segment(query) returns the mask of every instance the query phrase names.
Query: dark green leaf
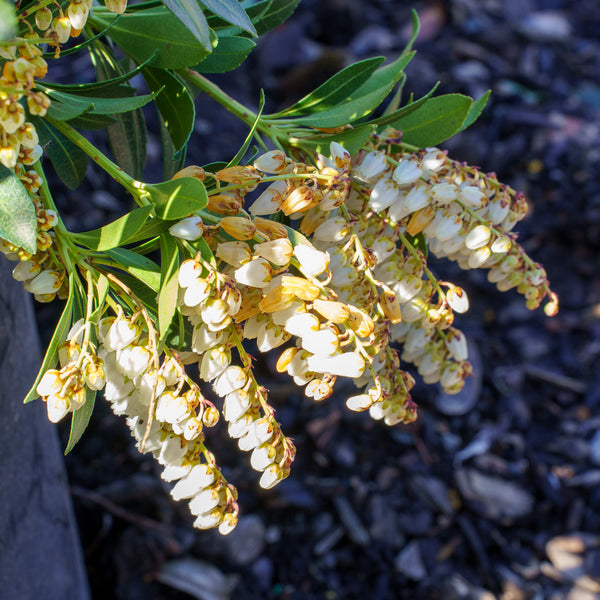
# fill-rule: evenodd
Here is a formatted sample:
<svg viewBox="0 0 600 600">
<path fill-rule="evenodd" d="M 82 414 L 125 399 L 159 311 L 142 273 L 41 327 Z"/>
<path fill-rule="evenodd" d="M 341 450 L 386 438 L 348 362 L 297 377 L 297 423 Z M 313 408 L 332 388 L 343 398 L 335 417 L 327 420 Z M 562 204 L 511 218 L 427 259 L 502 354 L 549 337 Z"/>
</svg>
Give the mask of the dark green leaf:
<svg viewBox="0 0 600 600">
<path fill-rule="evenodd" d="M 34 125 L 38 134 L 40 142 L 51 162 L 57 174 L 69 189 L 75 190 L 84 179 L 88 164 L 88 158 L 86 154 L 61 133 L 48 123 L 47 120 L 36 117 L 30 117 L 31 121 Z"/>
<path fill-rule="evenodd" d="M 176 239 L 168 234 L 160 235 L 161 271 L 161 285 L 158 297 L 158 310 L 159 336 L 161 340 L 164 338 L 170 326 L 176 311 L 177 306 L 178 286 L 178 273 L 180 261 L 178 245 Z"/>
<path fill-rule="evenodd" d="M 152 260 L 135 252 L 122 248 L 115 248 L 106 251 L 106 254 L 118 263 L 118 267 L 144 283 L 155 292 L 158 292 L 160 288 L 160 267 Z"/>
<path fill-rule="evenodd" d="M 72 119 L 68 120 L 68 124 L 76 129 L 91 130 L 98 130 L 103 129 L 115 123 L 116 119 L 108 115 L 97 115 L 87 112 Z"/>
<path fill-rule="evenodd" d="M 88 99 L 77 99 L 70 103 L 64 103 L 54 99 L 47 112 L 48 116 L 58 120 L 64 121 L 72 119 L 91 110 L 92 106 L 92 101 Z M 50 90 L 46 88 L 45 92 L 49 95 Z"/>
<path fill-rule="evenodd" d="M 145 190 L 149 192 L 151 199 L 156 206 L 156 215 L 160 218 L 165 220 L 182 219 L 203 208 L 208 204 L 208 198 L 206 189 L 202 183 L 197 179 L 190 177 L 185 177 L 152 185 L 146 185 Z"/>
<path fill-rule="evenodd" d="M 425 235 L 421 232 L 414 236 L 412 236 L 405 232 L 405 236 L 409 242 L 415 249 L 420 250 L 423 254 L 426 259 L 428 256 L 428 250 L 427 241 Z"/>
<path fill-rule="evenodd" d="M 25 398 L 23 403 L 27 403 L 39 397 L 36 389 L 46 371 L 55 367 L 58 362 L 58 348 L 65 339 L 72 325 L 73 319 L 73 310 L 74 296 L 76 292 L 73 282 L 73 275 L 71 274 L 69 280 L 69 294 L 61 316 L 54 331 L 35 381 Z"/>
<path fill-rule="evenodd" d="M 199 238 L 189 244 L 197 251 L 195 252 L 200 252 L 201 256 L 204 260 L 208 262 L 216 268 L 216 262 L 213 254 L 205 239 L 203 238 Z"/>
<path fill-rule="evenodd" d="M 270 4 L 268 8 L 260 18 L 254 23 L 259 36 L 277 27 L 285 22 L 293 13 L 300 1 L 301 0 L 273 0 Z"/>
<path fill-rule="evenodd" d="M 221 73 L 231 71 L 235 69 L 241 65 L 256 45 L 253 41 L 247 38 L 236 36 L 224 36 L 219 38 L 218 43 L 214 51 L 194 69 L 202 73 Z"/>
<path fill-rule="evenodd" d="M 173 143 L 176 154 L 185 147 L 194 128 L 195 116 L 195 109 L 193 99 L 185 86 L 176 76 L 165 70 L 146 68 L 143 73 L 149 88 L 157 94 L 156 103 Z"/>
<path fill-rule="evenodd" d="M 86 108 L 77 114 L 88 111 L 92 114 L 105 115 L 113 115 L 119 113 L 127 112 L 141 107 L 154 99 L 154 94 L 143 95 L 139 96 L 129 96 L 131 88 L 127 86 L 119 86 L 111 89 L 119 94 L 128 94 L 127 97 L 91 97 L 72 94 L 51 89 L 46 89 L 45 92 L 53 102 L 59 101 L 64 106 L 77 106 Z M 109 91 L 109 88 L 104 91 Z"/>
<path fill-rule="evenodd" d="M 375 57 L 352 64 L 333 76 L 315 90 L 288 108 L 280 112 L 275 116 L 288 116 L 313 113 L 331 108 L 347 98 L 370 77 L 380 64 L 384 61 L 384 57 Z"/>
<path fill-rule="evenodd" d="M 141 108 L 137 110 L 117 115 L 115 123 L 107 128 L 110 146 L 117 163 L 126 173 L 135 179 L 139 180 L 143 179 L 143 172 L 146 159 L 146 151 L 147 131 L 145 118 Z M 117 81 L 125 75 L 121 66 L 108 51 L 104 46 L 93 48 L 92 54 L 98 80 Z M 136 73 L 140 71 L 142 66 L 129 73 Z"/>
<path fill-rule="evenodd" d="M 11 243 L 33 254 L 37 253 L 37 224 L 35 208 L 27 190 L 12 170 L 0 165 L 0 236 Z"/>
<path fill-rule="evenodd" d="M 12 40 L 17 34 L 17 26 L 18 22 L 16 16 L 15 7 L 14 3 L 7 0 L 0 0 L 0 42 Z"/>
<path fill-rule="evenodd" d="M 188 67 L 199 63 L 209 52 L 196 38 L 179 19 L 166 8 L 162 8 L 125 13 L 120 21 L 110 30 L 109 35 L 119 46 L 139 64 L 149 59 L 156 53 L 151 63 L 153 67 L 162 68 L 179 68 Z M 95 8 L 93 14 L 90 18 L 90 22 L 104 27 L 112 18 L 111 13 L 101 8 Z M 216 43 L 216 35 L 211 31 L 211 40 Z"/>
<path fill-rule="evenodd" d="M 84 404 L 77 410 L 72 413 L 71 426 L 67 446 L 64 452 L 65 455 L 71 451 L 80 439 L 88 425 L 93 411 L 97 392 L 94 390 L 87 388 L 86 391 L 86 398 Z"/>
<path fill-rule="evenodd" d="M 198 0 L 163 0 L 165 5 L 186 27 L 196 38 L 208 52 L 212 52 L 212 46 L 210 33 L 210 29 L 205 16 L 197 1 Z"/>
<path fill-rule="evenodd" d="M 44 86 L 48 89 L 54 89 L 59 91 L 88 96 L 92 95 L 103 89 L 113 87 L 126 81 L 137 75 L 152 59 L 151 57 L 147 62 L 140 65 L 131 71 L 114 77 L 105 76 L 104 80 L 101 80 L 93 83 L 79 84 L 69 84 L 45 83 Z"/>
<path fill-rule="evenodd" d="M 220 17 L 224 20 L 248 32 L 254 36 L 258 35 L 256 30 L 249 17 L 237 0 L 199 0 L 201 4 L 216 15 Z"/>
<path fill-rule="evenodd" d="M 162 155 L 163 179 L 164 181 L 172 179 L 175 173 L 182 169 L 185 164 L 187 146 L 184 146 L 178 153 L 162 116 L 159 113 L 159 125 Z"/>
<path fill-rule="evenodd" d="M 484 95 L 477 100 L 473 101 L 468 114 L 464 122 L 459 131 L 462 131 L 474 123 L 478 119 L 486 105 L 491 93 L 491 90 L 488 90 Z"/>
<path fill-rule="evenodd" d="M 420 147 L 434 146 L 444 141 L 459 131 L 465 121 L 470 109 L 472 101 L 469 97 L 457 94 L 450 94 L 429 99 L 417 109 L 395 123 L 395 127 L 402 131 L 402 142 Z"/>
<path fill-rule="evenodd" d="M 98 229 L 73 235 L 77 242 L 93 250 L 103 251 L 120 246 L 128 242 L 133 235 L 143 226 L 154 207 L 151 205 L 147 205 L 133 210 L 122 217 Z"/>
</svg>

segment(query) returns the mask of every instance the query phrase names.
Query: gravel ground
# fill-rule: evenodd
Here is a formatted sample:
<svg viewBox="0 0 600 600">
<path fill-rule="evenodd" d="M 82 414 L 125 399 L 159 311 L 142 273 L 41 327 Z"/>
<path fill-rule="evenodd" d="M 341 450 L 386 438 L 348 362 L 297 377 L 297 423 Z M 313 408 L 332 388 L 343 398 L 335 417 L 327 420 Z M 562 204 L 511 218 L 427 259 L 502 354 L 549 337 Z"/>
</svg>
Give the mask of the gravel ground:
<svg viewBox="0 0 600 600">
<path fill-rule="evenodd" d="M 99 403 L 92 427 L 66 460 L 94 599 L 143 600 L 197 598 L 201 600 L 304 599 L 587 600 L 600 597 L 600 278 L 597 266 L 600 241 L 600 12 L 596 0 L 457 0 L 411 3 L 389 0 L 304 0 L 292 21 L 266 37 L 241 71 L 216 79 L 245 103 L 256 104 L 259 86 L 266 90 L 269 111 L 299 96 L 353 60 L 384 54 L 392 59 L 402 50 L 413 5 L 419 12 L 423 26 L 415 58 L 407 70 L 407 88 L 419 97 L 440 80 L 440 93 L 458 92 L 479 96 L 490 88 L 493 96 L 480 122 L 445 145 L 451 156 L 497 173 L 500 179 L 527 194 L 532 215 L 518 226 L 525 249 L 544 265 L 562 302 L 560 315 L 552 319 L 526 309 L 516 293 L 501 294 L 479 273 L 460 273 L 445 263 L 435 267 L 466 287 L 473 307 L 458 324 L 470 338 L 475 374 L 463 394 L 449 399 L 434 388 L 418 385 L 414 395 L 420 406 L 417 424 L 386 429 L 366 416 L 347 413 L 341 396 L 315 405 L 273 375 L 270 363 L 261 366 L 284 429 L 295 439 L 299 453 L 290 478 L 269 492 L 261 491 L 244 458 L 239 459 L 230 440 L 216 432 L 213 444 L 229 478 L 238 485 L 243 515 L 237 529 L 228 537 L 193 530 L 185 507 L 173 504 L 152 460 L 136 454 L 125 426 Z M 196 140 L 189 157 L 199 164 L 232 156 L 247 130 L 200 97 Z M 58 200 L 78 206 L 69 214 L 84 229 L 120 208 L 116 192 L 110 187 L 85 206 L 70 192 Z"/>
</svg>

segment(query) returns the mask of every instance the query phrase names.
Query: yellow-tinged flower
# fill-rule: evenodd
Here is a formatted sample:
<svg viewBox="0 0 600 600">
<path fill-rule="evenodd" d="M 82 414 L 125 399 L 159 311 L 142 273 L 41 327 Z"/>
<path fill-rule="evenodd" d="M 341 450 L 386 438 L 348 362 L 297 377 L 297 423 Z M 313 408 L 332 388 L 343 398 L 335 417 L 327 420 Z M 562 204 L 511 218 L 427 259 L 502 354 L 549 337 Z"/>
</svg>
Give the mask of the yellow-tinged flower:
<svg viewBox="0 0 600 600">
<path fill-rule="evenodd" d="M 234 217 L 233 216 L 224 218 L 218 223 L 229 235 L 238 240 L 248 240 L 253 238 L 256 232 L 256 225 L 249 219 L 242 217 Z"/>
<path fill-rule="evenodd" d="M 320 289 L 314 284 L 304 278 L 287 275 L 282 276 L 282 287 L 285 294 L 290 294 L 302 300 L 311 301 L 319 297 L 320 293 Z"/>
</svg>

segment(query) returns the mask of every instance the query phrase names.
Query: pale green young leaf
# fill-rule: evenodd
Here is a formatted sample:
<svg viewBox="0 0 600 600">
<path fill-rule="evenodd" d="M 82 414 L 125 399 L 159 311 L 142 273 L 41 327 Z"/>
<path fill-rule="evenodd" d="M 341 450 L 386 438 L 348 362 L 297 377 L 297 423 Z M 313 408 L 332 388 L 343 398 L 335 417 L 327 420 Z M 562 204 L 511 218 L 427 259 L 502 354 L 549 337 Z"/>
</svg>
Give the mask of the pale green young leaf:
<svg viewBox="0 0 600 600">
<path fill-rule="evenodd" d="M 212 53 L 194 68 L 196 70 L 202 73 L 222 73 L 234 70 L 241 65 L 256 45 L 255 42 L 245 37 L 235 36 L 219 36 L 218 44 Z"/>
<path fill-rule="evenodd" d="M 402 142 L 423 148 L 439 144 L 458 132 L 461 128 L 469 112 L 472 102 L 471 98 L 458 94 L 450 94 L 429 99 L 416 110 L 394 123 L 395 127 L 402 131 Z"/>
<path fill-rule="evenodd" d="M 116 220 L 100 228 L 91 231 L 73 234 L 74 239 L 79 243 L 87 247 L 92 250 L 103 251 L 120 246 L 128 242 L 133 235 L 137 233 L 147 220 L 154 207 L 151 205 L 137 208 Z"/>
<path fill-rule="evenodd" d="M 34 125 L 38 134 L 41 145 L 45 148 L 45 153 L 49 158 L 57 174 L 66 186 L 71 190 L 75 190 L 84 179 L 88 164 L 88 159 L 87 155 L 60 132 L 55 129 L 47 120 L 37 117 L 30 117 L 30 120 Z"/>
<path fill-rule="evenodd" d="M 154 68 L 180 68 L 189 67 L 198 63 L 211 51 L 199 42 L 183 23 L 165 7 L 161 7 L 147 10 L 142 10 L 123 14 L 119 22 L 113 26 L 107 34 L 124 51 L 138 64 L 143 62 L 153 57 L 151 63 Z M 88 21 L 98 26 L 106 26 L 112 19 L 112 14 L 105 9 L 99 7 L 94 9 L 94 13 Z M 211 31 L 211 46 L 216 40 L 216 35 Z"/>
<path fill-rule="evenodd" d="M 258 36 L 257 32 L 248 15 L 237 0 L 199 0 L 200 3 L 213 13 L 229 23 L 238 27 L 254 36 Z"/>
<path fill-rule="evenodd" d="M 352 64 L 334 75 L 312 92 L 291 106 L 273 116 L 289 116 L 309 114 L 331 108 L 347 98 L 371 76 L 377 68 L 384 61 L 384 57 L 375 57 Z"/>
<path fill-rule="evenodd" d="M 212 45 L 209 27 L 205 16 L 197 0 L 163 0 L 165 5 L 186 27 L 196 38 L 208 52 L 212 52 Z"/>
<path fill-rule="evenodd" d="M 73 312 L 74 298 L 78 290 L 73 284 L 74 276 L 71 274 L 69 278 L 69 293 L 62 313 L 50 341 L 40 368 L 33 385 L 24 399 L 24 403 L 30 402 L 39 397 L 36 389 L 46 371 L 55 367 L 58 362 L 58 348 L 66 338 L 73 322 Z"/>
<path fill-rule="evenodd" d="M 161 284 L 158 296 L 158 312 L 159 334 L 160 340 L 163 340 L 169 329 L 177 308 L 178 286 L 178 274 L 180 262 L 178 245 L 176 239 L 172 236 L 168 234 L 162 234 L 160 238 L 161 272 Z"/>
<path fill-rule="evenodd" d="M 208 204 L 208 198 L 206 189 L 202 183 L 197 179 L 190 177 L 184 177 L 158 184 L 146 185 L 144 189 L 149 192 L 151 201 L 155 204 L 156 210 L 156 215 L 160 218 L 165 220 L 182 219 L 203 208 Z"/>
<path fill-rule="evenodd" d="M 27 190 L 12 170 L 0 165 L 0 237 L 32 254 L 37 253 L 37 225 L 35 208 Z"/>
<path fill-rule="evenodd" d="M 144 77 L 150 89 L 156 94 L 156 104 L 172 140 L 175 154 L 181 151 L 187 143 L 194 128 L 195 116 L 195 109 L 193 99 L 185 86 L 176 76 L 165 70 L 146 68 L 143 72 Z"/>
</svg>

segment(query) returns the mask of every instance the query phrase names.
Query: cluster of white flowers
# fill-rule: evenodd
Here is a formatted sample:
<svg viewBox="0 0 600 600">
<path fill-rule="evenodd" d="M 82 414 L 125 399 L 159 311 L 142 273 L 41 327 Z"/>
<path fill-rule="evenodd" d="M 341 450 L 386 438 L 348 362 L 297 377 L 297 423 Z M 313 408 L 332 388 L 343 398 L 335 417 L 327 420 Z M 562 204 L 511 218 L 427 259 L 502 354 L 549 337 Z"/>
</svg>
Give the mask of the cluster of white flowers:
<svg viewBox="0 0 600 600">
<path fill-rule="evenodd" d="M 190 244 L 202 237 L 205 250 L 181 262 L 177 274 L 177 313 L 186 320 L 190 343 L 177 349 L 158 352 L 155 326 L 138 298 L 132 298 L 139 310 L 128 318 L 120 307 L 117 316 L 103 318 L 97 327 L 98 353 L 93 354 L 88 322 L 74 328 L 60 351 L 61 371 L 47 371 L 38 387 L 55 422 L 83 404 L 86 389 L 101 389 L 116 414 L 124 415 L 140 450 L 151 452 L 164 468 L 163 479 L 177 482 L 170 493 L 177 500 L 188 500 L 198 528 L 216 527 L 225 534 L 237 524 L 236 490 L 226 482 L 204 443 L 203 427 L 213 427 L 223 414 L 229 435 L 249 457 L 263 488 L 271 488 L 288 476 L 295 454 L 294 442 L 284 434 L 266 393 L 255 377 L 247 342 L 252 341 L 261 353 L 278 351 L 277 372 L 287 373 L 308 397 L 320 402 L 331 395 L 338 377 L 351 378 L 359 390 L 345 402 L 353 411 L 368 411 L 371 417 L 391 425 L 413 422 L 417 410 L 410 393 L 415 381 L 404 365 L 410 362 L 426 383 L 439 383 L 447 393 L 458 393 L 471 371 L 464 334 L 454 326 L 454 314 L 468 311 L 469 303 L 464 289 L 435 277 L 427 262 L 427 248 L 468 268 L 489 268 L 489 276 L 501 289 L 518 288 L 532 309 L 549 296 L 546 312 L 552 315 L 558 307 L 543 270 L 524 253 L 510 229 L 526 213 L 523 197 L 474 169 L 452 162 L 438 149 L 394 155 L 382 137 L 353 157 L 337 144 L 331 144 L 331 158 L 319 157 L 315 167 L 296 162 L 277 149 L 259 157 L 253 166 L 228 167 L 210 175 L 199 167 L 188 167 L 176 175 L 215 180 L 206 210 L 171 225 L 169 230 L 190 257 Z M 183 364 L 196 364 L 209 401 L 187 374 Z M 291 228 L 265 217 L 278 213 L 288 217 Z M 261 185 L 246 211 L 242 208 L 250 192 Z M 207 258 L 206 243 L 214 255 Z"/>
</svg>

